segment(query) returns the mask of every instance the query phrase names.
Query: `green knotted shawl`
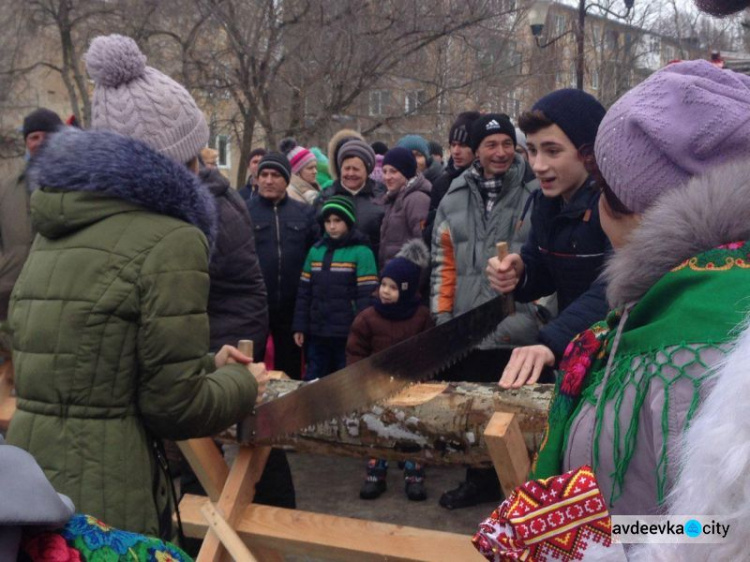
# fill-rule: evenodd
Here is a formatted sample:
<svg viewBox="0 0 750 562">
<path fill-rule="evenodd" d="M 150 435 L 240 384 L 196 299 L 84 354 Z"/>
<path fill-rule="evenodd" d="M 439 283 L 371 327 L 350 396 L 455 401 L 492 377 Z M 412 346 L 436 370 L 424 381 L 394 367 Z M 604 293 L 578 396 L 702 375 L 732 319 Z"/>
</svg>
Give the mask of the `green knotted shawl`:
<svg viewBox="0 0 750 562">
<path fill-rule="evenodd" d="M 592 464 L 595 471 L 599 462 L 600 438 L 606 404 L 613 403 L 616 414 L 613 449 L 615 472 L 610 504 L 619 496 L 627 469 L 635 449 L 641 408 L 653 380 L 659 376 L 664 383 L 665 394 L 662 414 L 662 431 L 667 432 L 671 386 L 692 372 L 693 397 L 687 416 L 688 424 L 699 403 L 701 385 L 710 373 L 710 366 L 703 363 L 702 352 L 711 347 L 725 353 L 750 309 L 750 243 L 738 242 L 707 251 L 685 261 L 661 278 L 630 311 L 612 362 L 612 371 L 603 389 L 603 398 L 597 407 Z M 587 358 L 567 357 L 582 352 L 575 339 L 566 353 L 568 369 L 558 382 L 549 415 L 545 437 L 529 478 L 545 478 L 562 472 L 562 460 L 571 426 L 584 404 L 597 405 L 597 390 L 602 384 L 620 319 L 616 311 L 581 336 L 596 337 L 601 344 Z M 659 502 L 664 499 L 668 460 L 665 438 L 656 470 Z M 636 391 L 632 410 L 621 409 L 626 389 L 632 385 Z M 572 383 L 576 364 L 588 366 L 581 384 Z M 695 377 L 696 363 L 703 374 Z M 671 360 L 679 351 L 680 363 Z"/>
</svg>

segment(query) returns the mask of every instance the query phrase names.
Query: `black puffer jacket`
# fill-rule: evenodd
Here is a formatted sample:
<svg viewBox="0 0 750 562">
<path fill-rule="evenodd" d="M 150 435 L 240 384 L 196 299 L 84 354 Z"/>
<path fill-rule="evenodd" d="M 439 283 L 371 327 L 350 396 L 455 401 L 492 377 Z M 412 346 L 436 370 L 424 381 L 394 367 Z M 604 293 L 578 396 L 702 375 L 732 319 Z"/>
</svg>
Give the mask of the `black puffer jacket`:
<svg viewBox="0 0 750 562">
<path fill-rule="evenodd" d="M 313 208 L 308 205 L 293 200 L 287 196 L 275 204 L 264 197 L 256 196 L 247 203 L 255 230 L 255 240 L 259 259 L 268 294 L 269 314 L 285 309 L 291 316 L 294 308 L 299 280 L 307 253 L 317 237 L 318 229 Z"/>
<path fill-rule="evenodd" d="M 358 193 L 354 196 L 342 186 L 339 179 L 323 191 L 316 203 L 316 210 L 320 210 L 325 201 L 334 195 L 340 195 L 352 197 L 355 204 L 357 216 L 357 229 L 367 237 L 369 246 L 375 255 L 378 255 L 380 239 L 380 230 L 385 211 L 384 207 L 378 203 L 386 191 L 384 186 L 368 178 L 365 184 Z"/>
<path fill-rule="evenodd" d="M 521 251 L 526 273 L 513 294 L 518 302 L 529 302 L 557 292 L 559 316 L 539 331 L 540 342 L 552 349 L 559 360 L 567 345 L 574 336 L 605 317 L 608 309 L 606 301 L 604 283 L 597 280 L 611 246 L 600 225 L 598 206 L 599 193 L 587 183 L 575 193 L 571 201 L 564 205 L 561 197 L 546 198 L 540 190 L 532 194 L 531 231 Z"/>
<path fill-rule="evenodd" d="M 429 166 L 422 172 L 424 176 L 431 184 L 436 181 L 443 173 L 445 169 L 441 163 L 437 159 L 432 159 Z"/>
<path fill-rule="evenodd" d="M 228 180 L 217 170 L 203 169 L 199 176 L 214 196 L 217 204 L 218 221 L 218 232 L 209 267 L 210 283 L 208 310 L 210 329 L 210 346 L 212 351 L 216 351 L 226 344 L 236 345 L 239 339 L 253 339 L 258 358 L 262 356 L 268 329 L 268 313 L 266 289 L 256 250 L 252 222 L 245 203 L 241 196 L 231 188 Z"/>
</svg>

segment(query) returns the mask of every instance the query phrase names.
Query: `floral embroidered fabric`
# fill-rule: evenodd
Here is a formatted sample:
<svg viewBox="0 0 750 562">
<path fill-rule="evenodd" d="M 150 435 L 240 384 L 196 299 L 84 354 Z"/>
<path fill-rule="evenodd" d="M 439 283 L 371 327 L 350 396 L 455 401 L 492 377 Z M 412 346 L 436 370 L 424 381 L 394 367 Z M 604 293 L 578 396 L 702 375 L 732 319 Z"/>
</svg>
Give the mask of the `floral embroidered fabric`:
<svg viewBox="0 0 750 562">
<path fill-rule="evenodd" d="M 89 515 L 78 514 L 73 516 L 62 530 L 40 532 L 25 536 L 22 545 L 22 560 L 29 560 L 33 562 L 192 562 L 191 558 L 180 549 L 170 543 L 154 538 L 113 528 Z"/>
</svg>

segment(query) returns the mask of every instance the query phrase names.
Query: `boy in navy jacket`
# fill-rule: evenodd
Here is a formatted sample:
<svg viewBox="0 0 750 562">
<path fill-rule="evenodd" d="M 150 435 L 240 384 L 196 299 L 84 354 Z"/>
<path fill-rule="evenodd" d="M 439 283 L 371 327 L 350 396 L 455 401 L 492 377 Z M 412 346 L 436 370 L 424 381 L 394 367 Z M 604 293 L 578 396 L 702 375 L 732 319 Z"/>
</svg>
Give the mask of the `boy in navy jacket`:
<svg viewBox="0 0 750 562">
<path fill-rule="evenodd" d="M 560 315 L 540 330 L 538 345 L 516 348 L 500 379 L 500 387 L 509 388 L 535 383 L 545 367 L 555 367 L 573 336 L 605 317 L 607 310 L 604 283 L 598 279 L 610 244 L 600 225 L 598 208 L 599 192 L 594 188 L 585 163 L 588 158 L 593 158 L 593 147 L 598 127 L 605 113 L 604 107 L 592 96 L 579 90 L 563 89 L 551 93 L 541 99 L 519 119 L 520 128 L 526 134 L 530 162 L 542 188 L 528 200 L 534 204 L 531 213 L 531 231 L 520 254 L 511 254 L 501 261 L 496 257 L 488 261 L 487 273 L 492 287 L 499 292 L 510 293 L 520 302 L 528 302 L 556 293 Z"/>
</svg>

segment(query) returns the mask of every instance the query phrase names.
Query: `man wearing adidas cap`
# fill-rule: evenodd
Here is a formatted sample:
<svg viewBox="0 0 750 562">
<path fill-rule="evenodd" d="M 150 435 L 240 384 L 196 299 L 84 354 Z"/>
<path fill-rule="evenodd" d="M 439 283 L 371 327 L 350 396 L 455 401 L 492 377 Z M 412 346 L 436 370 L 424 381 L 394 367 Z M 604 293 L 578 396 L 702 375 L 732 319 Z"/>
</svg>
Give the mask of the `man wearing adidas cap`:
<svg viewBox="0 0 750 562">
<path fill-rule="evenodd" d="M 517 225 L 527 200 L 540 184 L 528 173 L 526 161 L 515 152 L 516 139 L 514 126 L 505 114 L 487 114 L 474 121 L 470 129 L 471 146 L 476 158 L 471 166 L 452 182 L 437 211 L 432 240 L 431 310 L 439 325 L 488 301 L 496 295 L 484 273 L 487 260 L 496 254 L 495 243 L 507 241 L 512 252 L 519 252 L 529 232 L 529 224 Z M 446 373 L 445 379 L 495 382 L 509 359 L 513 347 L 537 343 L 538 327 L 533 305 L 518 304 L 514 315 L 502 321 L 494 333 L 489 336 L 462 361 Z M 499 482 L 493 471 L 470 469 L 467 473 L 467 480 L 456 489 L 443 494 L 439 504 L 450 509 L 469 506 L 484 501 L 494 501 L 500 498 Z"/>
</svg>

